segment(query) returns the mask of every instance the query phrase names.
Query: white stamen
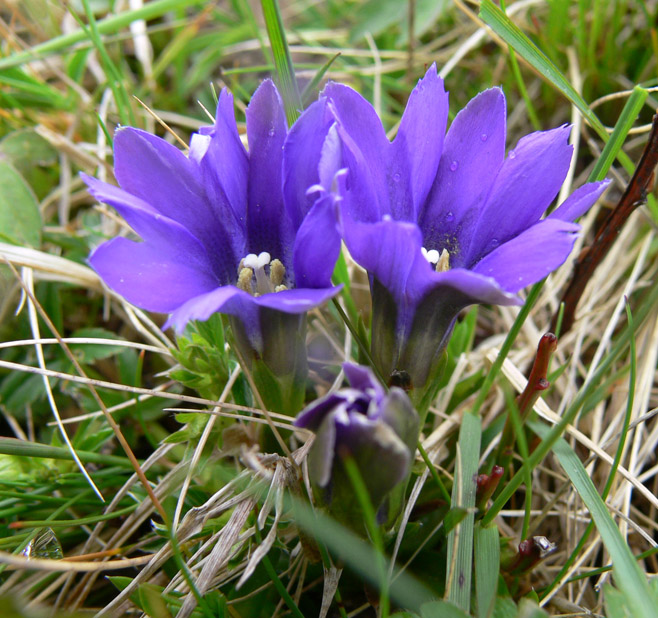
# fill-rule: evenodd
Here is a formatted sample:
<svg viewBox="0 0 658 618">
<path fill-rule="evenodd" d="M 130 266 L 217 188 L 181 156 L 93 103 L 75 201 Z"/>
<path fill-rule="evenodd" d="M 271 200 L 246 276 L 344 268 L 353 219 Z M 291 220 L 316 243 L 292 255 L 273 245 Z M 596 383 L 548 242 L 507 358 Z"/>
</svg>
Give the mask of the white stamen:
<svg viewBox="0 0 658 618">
<path fill-rule="evenodd" d="M 244 259 L 242 266 L 252 268 L 255 272 L 259 269 L 263 269 L 266 265 L 270 263 L 271 257 L 268 252 L 261 252 L 258 256 L 252 253 L 247 255 Z"/>
<path fill-rule="evenodd" d="M 251 253 L 244 257 L 240 262 L 238 273 L 238 278 L 237 287 L 257 297 L 266 294 L 287 289 L 283 283 L 285 275 L 285 268 L 279 259 L 272 260 L 271 255 L 267 252 L 262 252 L 258 255 Z M 264 268 L 269 265 L 268 273 Z"/>
<path fill-rule="evenodd" d="M 435 249 L 427 250 L 423 247 L 421 247 L 422 254 L 428 262 L 432 264 L 436 264 L 439 260 L 440 256 L 439 252 Z"/>
</svg>

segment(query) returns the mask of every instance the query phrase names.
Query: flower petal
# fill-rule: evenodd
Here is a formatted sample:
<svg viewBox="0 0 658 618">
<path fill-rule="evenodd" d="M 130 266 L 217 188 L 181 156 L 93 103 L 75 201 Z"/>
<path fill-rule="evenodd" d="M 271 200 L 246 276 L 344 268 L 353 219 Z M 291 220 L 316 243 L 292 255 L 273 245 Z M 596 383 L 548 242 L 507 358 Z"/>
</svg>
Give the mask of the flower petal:
<svg viewBox="0 0 658 618">
<path fill-rule="evenodd" d="M 258 318 L 258 309 L 254 302 L 254 298 L 245 292 L 233 286 L 223 286 L 208 291 L 188 300 L 185 304 L 175 310 L 164 327 L 174 326 L 177 332 L 181 332 L 189 321 L 194 320 L 206 321 L 212 314 L 219 312 L 237 316 L 243 321 L 247 330 L 260 333 Z"/>
<path fill-rule="evenodd" d="M 435 178 L 443 145 L 448 115 L 448 96 L 444 89 L 443 81 L 436 72 L 436 65 L 433 63 L 411 93 L 396 136 L 392 144 L 392 153 L 388 174 L 391 197 L 391 215 L 398 220 L 416 221 L 418 213 L 428 194 Z"/>
<path fill-rule="evenodd" d="M 398 307 L 399 319 L 408 312 L 413 312 L 413 308 L 431 282 L 432 269 L 421 253 L 421 245 L 422 239 L 419 228 L 415 224 L 397 221 L 388 218 L 376 223 L 355 223 L 343 225 L 343 236 L 349 251 L 355 261 L 365 269 L 389 291 Z"/>
<path fill-rule="evenodd" d="M 386 135 L 380 120 L 371 104 L 351 88 L 340 84 L 329 83 L 323 91 L 323 95 L 330 99 L 330 106 L 336 119 L 337 129 L 343 143 L 343 165 L 349 169 L 350 194 L 348 198 L 352 217 L 360 221 L 375 221 L 391 211 L 388 188 L 387 169 L 392 147 Z"/>
<path fill-rule="evenodd" d="M 318 163 L 321 157 L 328 131 L 334 121 L 327 109 L 327 101 L 323 98 L 309 106 L 302 114 L 292 127 L 284 144 L 283 157 L 283 187 L 286 208 L 295 229 L 299 228 L 305 215 L 309 212 L 316 198 L 308 194 L 308 189 L 319 182 Z M 341 145 L 335 142 L 333 148 L 338 151 Z"/>
<path fill-rule="evenodd" d="M 497 176 L 472 237 L 465 261 L 465 265 L 470 266 L 499 246 L 511 239 L 538 221 L 557 194 L 569 168 L 573 148 L 567 142 L 569 127 L 565 126 L 545 132 L 536 132 L 521 138 L 514 150 L 510 151 Z"/>
<path fill-rule="evenodd" d="M 316 436 L 308 457 L 309 473 L 311 479 L 320 487 L 324 488 L 329 484 L 334 460 L 334 454 L 336 439 L 336 428 L 333 416 L 332 414 L 327 414 L 317 430 Z"/>
<path fill-rule="evenodd" d="M 360 473 L 366 484 L 373 506 L 378 507 L 387 493 L 407 476 L 411 460 L 411 452 L 391 427 L 382 421 L 373 421 L 358 412 L 349 412 L 349 423 L 336 422 L 336 452 L 340 454 L 346 451 L 353 456 Z"/>
<path fill-rule="evenodd" d="M 565 221 L 574 221 L 580 217 L 594 204 L 609 185 L 611 181 L 607 179 L 599 182 L 588 183 L 580 187 L 576 190 L 559 206 L 546 218 L 552 219 L 553 218 Z"/>
<path fill-rule="evenodd" d="M 253 299 L 254 304 L 258 306 L 277 310 L 286 313 L 295 314 L 299 314 L 307 312 L 323 304 L 328 300 L 339 293 L 343 286 L 316 289 L 304 288 L 300 288 L 267 294 L 257 297 Z"/>
<path fill-rule="evenodd" d="M 249 251 L 258 254 L 264 251 L 289 266 L 291 256 L 284 255 L 284 251 L 288 246 L 292 246 L 294 235 L 284 208 L 282 177 L 282 161 L 283 147 L 287 132 L 287 127 L 283 104 L 276 88 L 271 80 L 265 80 L 255 92 L 246 111 L 249 148 L 249 172 L 247 222 L 248 243 Z"/>
<path fill-rule="evenodd" d="M 136 242 L 123 238 L 116 238 L 101 245 L 89 258 L 90 264 L 107 284 L 112 289 L 136 306 L 152 311 L 169 313 L 193 297 L 213 289 L 218 284 L 210 270 L 201 268 L 191 259 L 184 259 L 182 247 L 157 246 L 149 242 Z"/>
<path fill-rule="evenodd" d="M 215 124 L 203 133 L 193 135 L 190 150 L 190 158 L 197 162 L 208 195 L 212 196 L 213 207 L 224 227 L 234 231 L 229 236 L 235 255 L 241 258 L 246 252 L 246 227 L 247 189 L 249 162 L 248 157 L 237 131 L 233 108 L 233 96 L 224 89 L 221 93 L 218 103 Z"/>
<path fill-rule="evenodd" d="M 570 253 L 580 228 L 578 225 L 557 219 L 547 218 L 499 247 L 481 260 L 473 269 L 475 273 L 493 277 L 504 291 L 513 293 L 543 278 L 564 263 Z"/>
<path fill-rule="evenodd" d="M 375 398 L 378 400 L 386 394 L 381 385 L 375 377 L 371 369 L 364 366 L 349 362 L 344 362 L 342 367 L 350 386 L 358 391 L 366 392 L 370 390 L 374 391 Z"/>
<path fill-rule="evenodd" d="M 325 195 L 318 200 L 304 219 L 296 234 L 293 253 L 294 275 L 295 288 L 325 288 L 331 284 L 331 277 L 340 252 L 341 242 L 337 219 L 335 199 L 332 195 Z"/>
<path fill-rule="evenodd" d="M 96 199 L 113 207 L 119 212 L 139 236 L 157 251 L 177 259 L 191 267 L 215 277 L 215 285 L 220 282 L 235 281 L 237 265 L 234 265 L 234 256 L 227 241 L 213 247 L 213 252 L 209 253 L 204 245 L 191 232 L 178 222 L 162 215 L 150 204 L 118 187 L 103 182 L 81 173 L 81 176 L 90 192 Z M 224 232 L 223 227 L 218 232 Z"/>
<path fill-rule="evenodd" d="M 178 222 L 203 241 L 208 229 L 217 226 L 217 220 L 206 198 L 200 172 L 195 162 L 189 160 L 179 149 L 160 138 L 141 130 L 127 127 L 117 130 L 114 141 L 115 163 L 115 175 L 122 189 L 148 203 L 162 214 Z"/>
<path fill-rule="evenodd" d="M 463 252 L 468 250 L 469 233 L 477 221 L 480 208 L 484 203 L 504 159 L 506 131 L 506 103 L 501 89 L 495 88 L 482 92 L 470 101 L 466 107 L 457 114 L 447 134 L 437 174 L 423 212 L 419 215 L 419 225 L 422 231 L 425 249 L 449 250 L 451 264 L 458 267 L 463 265 Z"/>
<path fill-rule="evenodd" d="M 331 414 L 336 407 L 343 404 L 346 400 L 343 388 L 339 393 L 332 393 L 324 397 L 315 400 L 308 405 L 297 417 L 293 423 L 294 426 L 312 430 L 317 432 L 324 419 L 327 414 Z"/>
</svg>

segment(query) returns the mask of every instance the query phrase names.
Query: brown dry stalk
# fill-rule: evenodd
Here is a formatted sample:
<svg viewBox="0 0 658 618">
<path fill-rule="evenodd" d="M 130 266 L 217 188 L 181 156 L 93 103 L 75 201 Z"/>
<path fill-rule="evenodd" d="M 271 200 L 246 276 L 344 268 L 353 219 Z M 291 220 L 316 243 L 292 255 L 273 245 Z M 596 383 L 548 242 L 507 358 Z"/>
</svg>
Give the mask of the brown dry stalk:
<svg viewBox="0 0 658 618">
<path fill-rule="evenodd" d="M 616 206 L 599 229 L 592 244 L 582 250 L 575 263 L 571 280 L 562 298 L 564 305 L 564 314 L 560 334 L 566 333 L 573 325 L 578 304 L 587 284 L 598 266 L 608 253 L 624 224 L 633 211 L 646 200 L 646 196 L 653 182 L 655 168 L 658 163 L 658 113 L 653 118 L 651 130 L 647 144 L 634 173 L 627 187 Z M 551 330 L 555 330 L 558 318 L 557 312 L 551 322 Z"/>
</svg>

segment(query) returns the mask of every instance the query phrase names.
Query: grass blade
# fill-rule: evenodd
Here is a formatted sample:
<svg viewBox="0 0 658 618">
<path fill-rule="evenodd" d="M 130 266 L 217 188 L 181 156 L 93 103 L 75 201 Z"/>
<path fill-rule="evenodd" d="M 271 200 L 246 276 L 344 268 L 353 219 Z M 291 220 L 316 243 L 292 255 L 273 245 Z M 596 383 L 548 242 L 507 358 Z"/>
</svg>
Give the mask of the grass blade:
<svg viewBox="0 0 658 618">
<path fill-rule="evenodd" d="M 500 545 L 498 528 L 494 525 L 483 527 L 479 522 L 475 529 L 475 581 L 477 605 L 477 618 L 487 618 L 493 613 L 498 583 L 498 576 L 500 564 Z"/>
<path fill-rule="evenodd" d="M 271 46 L 279 84 L 289 126 L 293 124 L 298 117 L 302 104 L 298 89 L 293 66 L 278 5 L 277 0 L 261 0 L 262 9 Z"/>
<path fill-rule="evenodd" d="M 463 521 L 450 533 L 448 541 L 448 570 L 446 583 L 447 599 L 466 612 L 470 610 L 472 568 L 473 560 L 473 539 L 474 511 L 476 499 L 476 483 L 474 479 L 477 477 L 481 437 L 481 424 L 479 415 L 469 412 L 464 414 L 460 430 L 458 449 L 457 467 L 451 503 L 453 507 L 460 507 L 469 511 Z"/>
<path fill-rule="evenodd" d="M 641 570 L 620 531 L 609 513 L 605 504 L 580 460 L 566 441 L 560 438 L 553 447 L 553 451 L 567 474 L 590 513 L 604 544 L 612 559 L 614 576 L 618 586 L 625 596 L 629 607 L 634 607 L 633 614 L 639 618 L 655 618 L 655 606 L 645 574 Z M 533 427 L 543 439 L 549 435 L 549 429 L 537 422 Z"/>
<path fill-rule="evenodd" d="M 513 49 L 521 55 L 542 77 L 552 84 L 574 104 L 602 138 L 607 140 L 607 134 L 604 127 L 597 117 L 559 69 L 514 23 L 505 13 L 490 0 L 482 0 L 479 14 L 485 23 Z"/>
<path fill-rule="evenodd" d="M 112 34 L 138 20 L 147 20 L 157 18 L 170 11 L 196 5 L 206 4 L 204 0 L 154 0 L 135 10 L 126 11 L 97 22 L 98 34 Z M 0 59 L 0 69 L 21 65 L 27 62 L 65 50 L 78 43 L 84 42 L 88 39 L 88 35 L 82 28 L 71 33 L 55 37 L 29 49 Z"/>
<path fill-rule="evenodd" d="M 589 182 L 603 180 L 608 172 L 614 160 L 618 155 L 628 134 L 639 114 L 648 96 L 648 91 L 639 86 L 635 86 L 622 111 L 612 133 L 588 179 Z"/>
</svg>

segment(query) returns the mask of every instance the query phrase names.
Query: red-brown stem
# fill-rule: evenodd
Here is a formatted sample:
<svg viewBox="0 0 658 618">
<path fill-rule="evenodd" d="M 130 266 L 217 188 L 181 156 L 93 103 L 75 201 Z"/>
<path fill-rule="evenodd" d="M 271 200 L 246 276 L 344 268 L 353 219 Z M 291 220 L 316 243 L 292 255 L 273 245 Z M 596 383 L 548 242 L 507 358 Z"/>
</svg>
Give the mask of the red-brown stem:
<svg viewBox="0 0 658 618">
<path fill-rule="evenodd" d="M 551 358 L 557 347 L 557 336 L 551 332 L 548 332 L 541 337 L 533 364 L 526 387 L 517 400 L 518 407 L 521 418 L 524 420 L 543 391 L 549 387 L 549 383 L 547 379 L 548 366 Z"/>
<path fill-rule="evenodd" d="M 549 386 L 547 375 L 550 360 L 557 346 L 557 337 L 550 332 L 543 335 L 539 342 L 536 354 L 526 387 L 517 400 L 517 404 L 521 420 L 525 421 L 530 411 L 539 397 Z M 498 449 L 496 461 L 506 469 L 509 469 L 515 441 L 514 429 L 508 415 Z"/>
</svg>

